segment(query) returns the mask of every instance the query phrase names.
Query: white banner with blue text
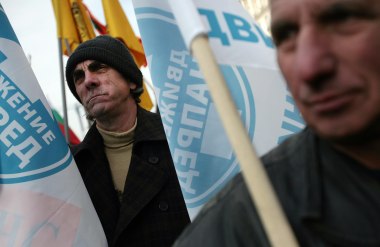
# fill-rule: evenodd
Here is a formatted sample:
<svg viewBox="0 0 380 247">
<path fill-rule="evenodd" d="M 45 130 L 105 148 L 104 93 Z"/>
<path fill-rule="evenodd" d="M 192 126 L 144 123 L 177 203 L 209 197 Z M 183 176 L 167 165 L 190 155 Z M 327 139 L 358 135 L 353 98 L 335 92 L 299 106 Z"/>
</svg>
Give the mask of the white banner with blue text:
<svg viewBox="0 0 380 247">
<path fill-rule="evenodd" d="M 227 181 L 240 171 L 238 163 L 218 116 L 202 74 L 195 60 L 187 49 L 174 16 L 167 1 L 133 0 L 134 8 L 157 99 L 158 107 L 164 126 L 180 183 L 191 218 L 195 216 L 201 207 L 225 185 Z M 195 4 L 204 24 L 207 28 L 210 44 L 233 97 L 244 124 L 258 154 L 262 155 L 291 135 L 304 128 L 304 123 L 284 82 L 275 59 L 275 50 L 271 40 L 237 1 L 229 0 L 201 1 L 195 0 Z"/>
<path fill-rule="evenodd" d="M 107 246 L 106 239 L 99 220 L 67 144 L 53 116 L 50 108 L 27 59 L 3 9 L 0 3 L 0 152 L 0 246 L 18 247 L 25 246 L 39 246 L 43 247 L 92 246 L 100 247 Z"/>
</svg>

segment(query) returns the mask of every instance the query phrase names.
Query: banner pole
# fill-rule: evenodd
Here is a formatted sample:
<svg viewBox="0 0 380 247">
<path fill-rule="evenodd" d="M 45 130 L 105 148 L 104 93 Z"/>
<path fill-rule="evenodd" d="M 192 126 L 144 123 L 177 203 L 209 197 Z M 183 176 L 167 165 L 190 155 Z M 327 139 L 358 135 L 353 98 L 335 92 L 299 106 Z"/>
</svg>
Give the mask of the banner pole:
<svg viewBox="0 0 380 247">
<path fill-rule="evenodd" d="M 63 31 L 62 27 L 62 23 L 57 21 L 57 26 L 56 24 L 57 30 L 58 51 L 59 63 L 60 72 L 61 84 L 61 90 L 63 109 L 64 130 L 64 134 L 66 142 L 69 144 L 69 137 L 68 124 L 67 107 L 65 89 L 64 75 L 63 68 L 63 55 L 62 48 L 63 48 L 62 44 L 63 34 L 62 36 Z M 59 1 L 60 0 L 53 0 L 52 3 L 53 3 L 53 7 L 56 12 L 56 14 L 57 20 L 62 20 L 61 5 Z"/>
<path fill-rule="evenodd" d="M 237 111 L 223 77 L 208 45 L 208 38 L 202 34 L 193 39 L 191 46 L 192 53 L 197 60 L 207 83 L 209 90 L 229 139 L 239 162 L 243 176 L 255 206 L 261 219 L 268 238 L 272 246 L 298 246 L 294 236 L 284 214 L 265 171 L 253 148 L 250 140 L 242 123 L 240 116 Z"/>
<path fill-rule="evenodd" d="M 260 160 L 257 156 L 251 141 L 242 122 L 226 83 L 217 63 L 208 41 L 207 32 L 203 25 L 196 8 L 194 4 L 191 0 L 169 0 L 172 9 L 185 40 L 185 42 L 190 49 L 192 54 L 196 59 L 203 74 L 213 100 L 227 135 L 239 162 L 243 176 L 252 200 L 256 207 L 269 241 L 272 246 L 277 247 L 293 247 L 298 246 L 297 242 L 267 175 Z M 188 20 L 192 20 L 190 24 Z"/>
<path fill-rule="evenodd" d="M 59 54 L 59 63 L 60 71 L 61 83 L 62 101 L 63 107 L 64 125 L 65 139 L 68 144 L 70 143 L 69 137 L 68 122 L 67 106 L 65 88 L 65 84 L 63 72 L 63 61 L 62 56 L 63 58 L 62 49 L 62 39 L 60 38 L 58 38 Z"/>
</svg>

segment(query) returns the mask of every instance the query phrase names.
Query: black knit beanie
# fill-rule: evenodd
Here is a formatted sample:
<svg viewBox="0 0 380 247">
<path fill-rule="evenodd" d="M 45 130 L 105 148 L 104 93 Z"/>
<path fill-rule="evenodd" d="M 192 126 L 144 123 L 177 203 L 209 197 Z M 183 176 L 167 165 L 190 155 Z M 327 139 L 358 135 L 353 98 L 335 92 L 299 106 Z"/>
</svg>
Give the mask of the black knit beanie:
<svg viewBox="0 0 380 247">
<path fill-rule="evenodd" d="M 137 85 L 136 90 L 142 90 L 142 75 L 127 47 L 119 40 L 107 35 L 102 35 L 84 42 L 79 45 L 71 55 L 68 60 L 66 66 L 66 80 L 71 91 L 80 103 L 81 101 L 76 91 L 73 76 L 74 70 L 78 64 L 86 60 L 95 60 L 103 63 L 113 68 L 123 75 L 125 79 Z"/>
</svg>

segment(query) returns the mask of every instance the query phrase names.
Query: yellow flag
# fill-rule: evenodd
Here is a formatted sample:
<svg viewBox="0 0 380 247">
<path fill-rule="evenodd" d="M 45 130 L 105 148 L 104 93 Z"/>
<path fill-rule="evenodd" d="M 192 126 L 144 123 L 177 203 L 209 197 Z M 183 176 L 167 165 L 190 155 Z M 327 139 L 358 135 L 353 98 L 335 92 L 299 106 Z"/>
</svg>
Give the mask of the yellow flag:
<svg viewBox="0 0 380 247">
<path fill-rule="evenodd" d="M 117 38 L 123 41 L 127 46 L 131 52 L 135 60 L 136 64 L 140 67 L 146 65 L 146 59 L 143 47 L 139 38 L 135 34 L 120 4 L 118 0 L 102 0 L 104 14 L 106 21 L 108 34 L 113 37 Z M 150 110 L 153 106 L 153 104 L 146 87 L 144 82 L 144 92 L 141 96 L 141 101 L 140 105 L 145 109 Z"/>
<path fill-rule="evenodd" d="M 57 33 L 58 37 L 62 39 L 63 43 L 62 49 L 64 54 L 69 55 L 74 51 L 79 44 L 96 36 L 93 28 L 88 14 L 86 10 L 83 5 L 82 0 L 52 0 L 54 10 L 57 23 Z"/>
<path fill-rule="evenodd" d="M 68 55 L 81 43 L 80 39 L 75 23 L 75 21 L 73 17 L 69 0 L 52 0 L 54 10 L 56 19 L 57 27 L 57 36 L 62 39 L 63 43 L 62 49 L 64 54 Z"/>
<path fill-rule="evenodd" d="M 143 84 L 144 91 L 140 97 L 141 101 L 141 102 L 138 104 L 142 107 L 147 110 L 151 110 L 153 106 L 153 104 L 149 94 L 147 90 L 145 82 Z"/>
<path fill-rule="evenodd" d="M 105 19 L 107 24 L 107 28 L 108 34 L 114 37 L 122 40 L 127 46 L 130 50 L 135 59 L 136 62 L 139 67 L 146 65 L 146 60 L 145 55 L 142 44 L 139 39 L 135 34 L 121 6 L 118 0 L 102 0 L 104 12 Z"/>
<path fill-rule="evenodd" d="M 83 42 L 96 37 L 90 18 L 90 17 L 85 8 L 82 2 L 82 0 L 70 0 L 72 13 L 75 21 L 78 32 L 80 36 L 81 42 Z"/>
</svg>

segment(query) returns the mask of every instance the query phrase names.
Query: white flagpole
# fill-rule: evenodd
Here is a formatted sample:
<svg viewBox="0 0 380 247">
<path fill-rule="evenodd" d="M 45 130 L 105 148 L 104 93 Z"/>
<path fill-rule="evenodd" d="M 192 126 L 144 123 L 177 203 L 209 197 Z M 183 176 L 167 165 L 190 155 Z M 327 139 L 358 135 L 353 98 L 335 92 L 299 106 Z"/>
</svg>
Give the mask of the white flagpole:
<svg viewBox="0 0 380 247">
<path fill-rule="evenodd" d="M 196 8 L 192 0 L 168 0 L 181 31 L 183 37 L 187 46 L 196 59 L 204 76 L 215 105 L 232 146 L 239 161 L 243 176 L 247 185 L 252 200 L 255 204 L 268 238 L 272 246 L 277 247 L 292 247 L 298 245 L 288 222 L 275 194 L 273 188 L 248 136 L 247 132 L 242 122 L 231 95 L 208 42 L 207 32 L 203 25 Z"/>
</svg>

